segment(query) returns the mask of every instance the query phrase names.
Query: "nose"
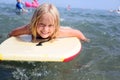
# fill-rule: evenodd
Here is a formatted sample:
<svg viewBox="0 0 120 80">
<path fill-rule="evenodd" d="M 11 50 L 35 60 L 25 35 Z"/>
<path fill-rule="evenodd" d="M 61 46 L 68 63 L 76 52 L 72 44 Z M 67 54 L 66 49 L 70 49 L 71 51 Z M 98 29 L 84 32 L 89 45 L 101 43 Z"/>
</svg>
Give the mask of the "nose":
<svg viewBox="0 0 120 80">
<path fill-rule="evenodd" d="M 46 31 L 50 30 L 49 29 L 49 26 L 45 26 L 43 29 Z"/>
</svg>

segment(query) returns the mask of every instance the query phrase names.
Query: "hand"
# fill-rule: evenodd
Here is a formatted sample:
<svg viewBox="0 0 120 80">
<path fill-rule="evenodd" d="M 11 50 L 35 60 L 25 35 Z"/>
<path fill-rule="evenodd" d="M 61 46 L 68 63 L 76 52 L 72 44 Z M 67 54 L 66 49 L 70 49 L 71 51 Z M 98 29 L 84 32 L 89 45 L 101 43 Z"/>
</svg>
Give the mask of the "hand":
<svg viewBox="0 0 120 80">
<path fill-rule="evenodd" d="M 81 41 L 87 42 L 90 42 L 90 39 L 86 38 Z"/>
</svg>

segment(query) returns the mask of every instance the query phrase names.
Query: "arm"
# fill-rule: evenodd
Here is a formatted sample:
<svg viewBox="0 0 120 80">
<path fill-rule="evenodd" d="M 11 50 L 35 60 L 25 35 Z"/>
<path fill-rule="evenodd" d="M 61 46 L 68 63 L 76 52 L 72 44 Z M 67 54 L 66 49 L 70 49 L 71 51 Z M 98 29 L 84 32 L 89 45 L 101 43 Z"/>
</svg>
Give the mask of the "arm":
<svg viewBox="0 0 120 80">
<path fill-rule="evenodd" d="M 78 30 L 74 30 L 70 32 L 71 34 L 72 35 L 83 41 L 87 42 L 91 41 L 87 38 L 86 38 L 82 32 Z"/>
<path fill-rule="evenodd" d="M 9 33 L 9 37 L 13 36 L 17 36 L 27 34 L 31 34 L 31 32 L 29 28 L 29 25 L 26 25 L 19 27 L 13 30 Z"/>
<path fill-rule="evenodd" d="M 59 37 L 76 37 L 81 40 L 87 42 L 89 42 L 89 38 L 88 40 L 81 31 L 67 27 L 68 28 L 65 27 L 61 27 L 59 33 Z"/>
</svg>

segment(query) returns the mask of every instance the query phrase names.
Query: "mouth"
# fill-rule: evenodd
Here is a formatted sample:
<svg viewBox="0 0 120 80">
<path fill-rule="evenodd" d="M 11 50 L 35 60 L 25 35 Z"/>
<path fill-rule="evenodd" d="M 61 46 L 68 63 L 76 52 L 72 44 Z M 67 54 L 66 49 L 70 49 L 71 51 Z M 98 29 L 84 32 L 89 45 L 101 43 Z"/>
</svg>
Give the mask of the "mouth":
<svg viewBox="0 0 120 80">
<path fill-rule="evenodd" d="M 44 35 L 50 34 L 49 33 L 49 32 L 40 32 Z"/>
</svg>

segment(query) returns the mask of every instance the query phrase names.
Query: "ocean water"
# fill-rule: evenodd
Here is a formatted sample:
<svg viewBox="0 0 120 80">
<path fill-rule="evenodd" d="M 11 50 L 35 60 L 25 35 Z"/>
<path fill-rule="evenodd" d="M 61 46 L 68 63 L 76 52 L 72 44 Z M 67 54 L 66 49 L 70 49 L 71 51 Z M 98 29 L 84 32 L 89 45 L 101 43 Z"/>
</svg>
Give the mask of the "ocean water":
<svg viewBox="0 0 120 80">
<path fill-rule="evenodd" d="M 119 80 L 120 78 L 120 14 L 114 13 L 112 13 L 106 10 L 99 10 L 81 9 L 77 9 L 75 8 L 68 11 L 64 8 L 58 8 L 60 13 L 61 21 L 61 25 L 64 26 L 69 26 L 73 28 L 78 29 L 83 32 L 84 35 L 90 39 L 90 43 L 83 43 L 82 41 L 82 50 L 80 54 L 75 59 L 71 61 L 66 63 L 52 62 L 23 62 L 17 61 L 19 62 L 9 61 L 1 61 L 0 64 L 0 80 Z M 15 13 L 15 5 L 13 4 L 1 4 L 0 7 L 0 43 L 2 43 L 8 37 L 8 33 L 13 29 L 19 26 L 25 25 L 25 24 L 29 23 L 30 20 L 32 16 L 34 9 L 29 9 L 29 13 L 21 14 L 19 15 Z"/>
</svg>

